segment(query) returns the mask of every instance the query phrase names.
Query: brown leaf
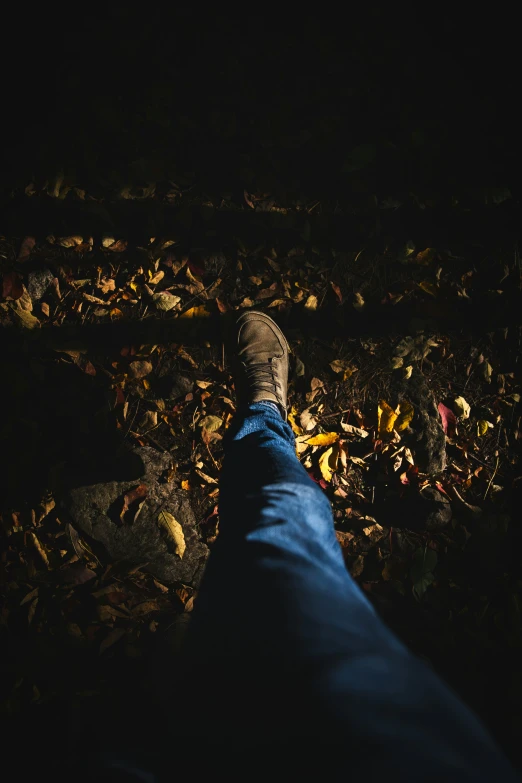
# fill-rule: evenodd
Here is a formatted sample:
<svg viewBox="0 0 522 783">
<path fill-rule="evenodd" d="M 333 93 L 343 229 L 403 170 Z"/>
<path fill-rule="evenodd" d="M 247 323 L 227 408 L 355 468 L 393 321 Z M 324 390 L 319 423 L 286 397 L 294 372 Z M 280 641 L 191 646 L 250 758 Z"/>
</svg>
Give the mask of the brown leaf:
<svg viewBox="0 0 522 783">
<path fill-rule="evenodd" d="M 22 241 L 17 259 L 17 262 L 22 263 L 26 261 L 30 257 L 31 252 L 35 245 L 35 238 L 32 236 L 26 236 Z"/>
<path fill-rule="evenodd" d="M 81 585 L 97 577 L 96 573 L 87 567 L 82 562 L 78 562 L 59 572 L 64 583 L 74 585 Z"/>
<path fill-rule="evenodd" d="M 337 284 L 330 280 L 330 284 L 340 304 L 344 303 L 343 302 L 343 296 L 340 288 Z"/>
<path fill-rule="evenodd" d="M 113 278 L 109 278 L 104 276 L 101 280 L 96 286 L 101 290 L 104 295 L 110 292 L 115 290 L 115 281 Z"/>
<path fill-rule="evenodd" d="M 21 278 L 19 276 L 14 270 L 4 273 L 2 285 L 2 297 L 16 300 L 22 296 L 24 289 Z"/>
<path fill-rule="evenodd" d="M 307 432 L 313 430 L 317 425 L 317 421 L 311 413 L 309 407 L 300 413 L 299 419 L 301 427 Z"/>
<path fill-rule="evenodd" d="M 124 494 L 122 510 L 119 515 L 122 524 L 130 524 L 135 520 L 147 495 L 148 489 L 147 485 L 143 484 L 141 484 Z"/>
<path fill-rule="evenodd" d="M 152 363 L 148 361 L 144 360 L 137 360 L 130 363 L 129 368 L 129 376 L 134 379 L 140 379 L 146 376 L 152 372 L 153 368 Z"/>
</svg>

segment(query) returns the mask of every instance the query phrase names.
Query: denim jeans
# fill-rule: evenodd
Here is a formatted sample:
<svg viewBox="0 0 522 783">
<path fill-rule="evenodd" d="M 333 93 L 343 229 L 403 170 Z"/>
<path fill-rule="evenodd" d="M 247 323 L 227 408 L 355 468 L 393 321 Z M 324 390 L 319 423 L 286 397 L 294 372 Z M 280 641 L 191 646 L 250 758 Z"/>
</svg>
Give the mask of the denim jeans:
<svg viewBox="0 0 522 783">
<path fill-rule="evenodd" d="M 296 457 L 293 432 L 273 404 L 262 402 L 238 412 L 227 434 L 220 492 L 220 533 L 210 557 L 196 604 L 187 647 L 188 670 L 197 691 L 192 691 L 191 725 L 221 756 L 226 748 L 257 766 L 272 757 L 271 770 L 287 753 L 289 769 L 295 769 L 296 759 L 305 767 L 323 761 L 323 773 L 328 779 L 424 781 L 510 781 L 518 778 L 476 717 L 425 664 L 412 655 L 384 624 L 347 571 L 334 530 L 330 504 L 325 494 L 309 477 Z"/>
</svg>

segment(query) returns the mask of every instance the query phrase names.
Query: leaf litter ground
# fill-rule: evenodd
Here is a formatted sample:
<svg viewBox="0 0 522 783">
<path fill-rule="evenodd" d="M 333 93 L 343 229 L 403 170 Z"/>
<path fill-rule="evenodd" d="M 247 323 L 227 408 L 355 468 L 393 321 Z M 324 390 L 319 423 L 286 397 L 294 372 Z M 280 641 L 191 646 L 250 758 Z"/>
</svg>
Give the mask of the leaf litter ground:
<svg viewBox="0 0 522 783">
<path fill-rule="evenodd" d="M 348 569 L 390 625 L 419 654 L 435 665 L 484 717 L 509 749 L 514 743 L 521 724 L 516 705 L 522 696 L 517 661 L 521 646 L 518 500 L 521 486 L 517 462 L 520 449 L 520 327 L 473 334 L 464 328 L 450 332 L 437 330 L 437 317 L 488 291 L 492 309 L 504 286 L 520 286 L 520 262 L 516 254 L 493 262 L 489 253 L 467 248 L 439 249 L 406 245 L 351 253 L 315 248 L 305 240 L 298 247 L 249 247 L 237 238 L 233 254 L 185 249 L 172 239 L 155 239 L 138 248 L 117 237 L 52 236 L 40 243 L 29 237 L 1 242 L 3 334 L 23 334 L 29 346 L 3 364 L 10 389 L 1 424 L 8 463 L 2 514 L 2 623 L 8 649 L 2 710 L 13 719 L 37 708 L 51 711 L 71 697 L 80 712 L 89 714 L 112 699 L 123 704 L 143 696 L 160 699 L 161 687 L 150 669 L 159 654 L 172 665 L 198 593 L 192 584 L 163 585 L 142 568 L 112 562 L 63 518 L 59 505 L 60 475 L 71 454 L 95 449 L 109 437 L 155 448 L 172 456 L 167 478 L 174 492 L 187 494 L 194 509 L 201 539 L 211 547 L 219 534 L 218 487 L 223 435 L 235 412 L 235 391 L 223 342 L 122 344 L 118 350 L 43 347 L 31 352 L 31 337 L 61 326 L 156 319 L 202 319 L 213 314 L 229 315 L 248 307 L 265 308 L 285 325 L 292 351 L 288 412 L 300 461 L 332 502 L 336 529 Z M 343 335 L 343 326 L 372 307 L 388 312 L 413 304 L 423 316 L 411 321 L 406 334 Z M 122 498 L 119 524 L 132 524 L 147 492 L 140 484 Z M 180 524 L 164 511 L 158 523 L 173 539 L 180 557 L 186 549 Z M 315 335 L 296 327 L 295 313 L 308 313 L 332 327 Z M 141 685 L 129 695 L 127 676 L 132 671 Z M 498 718 L 500 697 L 513 702 Z"/>
</svg>

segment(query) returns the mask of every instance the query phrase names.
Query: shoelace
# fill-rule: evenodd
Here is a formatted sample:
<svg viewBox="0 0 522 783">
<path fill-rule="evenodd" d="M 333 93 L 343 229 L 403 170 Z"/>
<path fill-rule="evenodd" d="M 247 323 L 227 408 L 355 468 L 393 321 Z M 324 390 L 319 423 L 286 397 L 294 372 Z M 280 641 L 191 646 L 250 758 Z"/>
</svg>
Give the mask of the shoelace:
<svg viewBox="0 0 522 783">
<path fill-rule="evenodd" d="M 275 378 L 275 369 L 271 361 L 248 364 L 243 363 L 243 367 L 245 372 L 245 376 L 246 384 L 251 387 L 256 386 L 272 393 L 279 397 L 279 392 Z"/>
</svg>

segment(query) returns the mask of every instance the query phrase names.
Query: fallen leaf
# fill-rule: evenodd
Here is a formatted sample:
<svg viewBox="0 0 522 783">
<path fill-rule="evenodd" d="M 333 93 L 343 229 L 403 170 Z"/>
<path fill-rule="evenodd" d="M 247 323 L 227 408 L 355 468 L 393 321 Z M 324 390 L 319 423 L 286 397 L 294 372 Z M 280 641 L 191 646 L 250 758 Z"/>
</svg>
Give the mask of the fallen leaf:
<svg viewBox="0 0 522 783">
<path fill-rule="evenodd" d="M 288 421 L 295 435 L 299 436 L 302 435 L 302 428 L 297 424 L 296 420 L 297 412 L 297 408 L 293 405 L 291 409 L 288 413 Z"/>
<path fill-rule="evenodd" d="M 311 413 L 309 408 L 306 408 L 300 415 L 299 419 L 301 426 L 305 432 L 310 431 L 316 427 L 318 422 Z"/>
<path fill-rule="evenodd" d="M 164 311 L 169 311 L 175 307 L 181 302 L 181 298 L 167 291 L 161 291 L 163 292 L 158 292 L 153 295 L 152 299 L 157 309 Z"/>
<path fill-rule="evenodd" d="M 158 524 L 166 530 L 169 537 L 171 538 L 175 545 L 175 552 L 181 558 L 183 557 L 186 547 L 184 535 L 182 527 L 179 522 L 175 519 L 173 515 L 163 509 L 158 516 Z"/>
<path fill-rule="evenodd" d="M 354 308 L 358 311 L 362 311 L 365 305 L 365 301 L 363 297 L 360 292 L 355 292 L 352 304 Z"/>
<path fill-rule="evenodd" d="M 427 248 L 424 250 L 419 252 L 415 258 L 416 262 L 423 265 L 427 265 L 433 261 L 436 255 L 437 251 L 433 248 Z"/>
<path fill-rule="evenodd" d="M 161 608 L 157 601 L 153 599 L 149 599 L 138 604 L 132 608 L 133 615 L 138 616 L 145 616 L 153 612 L 161 611 Z"/>
<path fill-rule="evenodd" d="M 445 434 L 449 437 L 453 437 L 456 432 L 456 427 L 457 423 L 455 415 L 449 408 L 442 403 L 438 403 L 438 410 L 442 420 L 442 424 Z"/>
<path fill-rule="evenodd" d="M 97 285 L 97 289 L 98 287 L 104 295 L 110 292 L 115 290 L 115 280 L 112 278 L 103 277 Z"/>
<path fill-rule="evenodd" d="M 320 456 L 319 461 L 319 468 L 322 476 L 325 481 L 330 482 L 332 478 L 335 467 L 336 458 L 334 454 L 334 450 L 333 447 L 330 447 Z"/>
<path fill-rule="evenodd" d="M 454 401 L 453 405 L 455 414 L 463 419 L 468 419 L 470 415 L 471 407 L 463 397 L 459 395 Z"/>
<path fill-rule="evenodd" d="M 217 416 L 213 415 L 207 415 L 198 421 L 198 425 L 201 429 L 210 433 L 214 432 L 220 428 L 223 423 L 223 419 Z"/>
<path fill-rule="evenodd" d="M 310 294 L 307 299 L 305 303 L 304 308 L 308 310 L 309 311 L 316 311 L 318 307 L 318 299 L 316 295 L 312 294 Z"/>
<path fill-rule="evenodd" d="M 398 417 L 398 413 L 391 408 L 385 400 L 381 400 L 378 405 L 378 437 L 381 437 L 392 432 L 396 421 Z"/>
<path fill-rule="evenodd" d="M 210 317 L 211 313 L 208 311 L 204 305 L 200 305 L 191 308 L 180 315 L 181 318 L 203 318 Z"/>
<path fill-rule="evenodd" d="M 72 235 L 74 236 L 69 236 L 56 239 L 56 243 L 64 248 L 68 248 L 75 247 L 83 243 L 83 237 L 76 235 Z"/>
<path fill-rule="evenodd" d="M 410 379 L 412 374 L 413 368 L 412 364 L 408 366 L 403 368 L 403 378 L 406 380 Z"/>
<path fill-rule="evenodd" d="M 59 572 L 64 583 L 74 585 L 78 585 L 83 584 L 97 577 L 95 572 L 90 569 L 81 562 L 77 562 Z"/>
<path fill-rule="evenodd" d="M 391 365 L 392 369 L 397 369 L 402 368 L 404 363 L 404 359 L 403 358 L 398 356 L 395 356 L 391 358 Z"/>
<path fill-rule="evenodd" d="M 350 434 L 357 435 L 364 438 L 368 436 L 368 432 L 358 427 L 341 421 L 341 426 L 344 432 Z"/>
<path fill-rule="evenodd" d="M 138 430 L 141 433 L 146 433 L 157 426 L 158 422 L 158 412 L 150 410 L 145 412 L 139 423 Z"/>
<path fill-rule="evenodd" d="M 353 373 L 357 371 L 356 367 L 352 366 L 348 360 L 337 359 L 331 362 L 329 366 L 336 374 L 343 373 L 343 380 L 345 381 L 350 378 Z"/>
<path fill-rule="evenodd" d="M 477 423 L 477 432 L 478 436 L 483 436 L 487 433 L 488 429 L 493 427 L 494 425 L 490 422 L 486 420 L 479 420 Z"/>
<path fill-rule="evenodd" d="M 12 307 L 13 314 L 18 325 L 24 328 L 32 330 L 36 328 L 40 328 L 40 320 L 27 310 L 21 309 L 16 309 Z"/>
<path fill-rule="evenodd" d="M 434 297 L 437 296 L 438 290 L 437 286 L 433 283 L 429 281 L 425 280 L 419 283 L 419 287 L 427 293 Z"/>
<path fill-rule="evenodd" d="M 190 483 L 188 479 L 185 479 L 181 481 L 181 488 L 185 491 L 189 491 L 190 489 Z"/>
<path fill-rule="evenodd" d="M 329 432 L 325 433 L 319 434 L 308 439 L 307 444 L 313 446 L 325 446 L 330 445 L 336 442 L 339 438 L 339 434 L 335 432 Z"/>
<path fill-rule="evenodd" d="M 17 263 L 22 263 L 26 261 L 29 257 L 33 248 L 34 248 L 36 239 L 32 236 L 26 236 L 23 240 L 21 244 L 17 259 Z"/>
<path fill-rule="evenodd" d="M 343 296 L 340 288 L 337 284 L 330 280 L 330 284 L 340 304 L 344 303 L 343 302 Z"/>
<path fill-rule="evenodd" d="M 138 486 L 130 490 L 124 494 L 122 509 L 119 515 L 121 524 L 130 524 L 134 522 L 140 511 L 148 491 L 147 485 L 143 484 L 139 484 Z"/>
<path fill-rule="evenodd" d="M 201 470 L 197 468 L 196 467 L 195 471 L 198 476 L 203 479 L 206 483 L 218 485 L 218 480 L 212 477 L 205 473 Z"/>
<path fill-rule="evenodd" d="M 491 380 L 493 369 L 490 363 L 486 360 L 482 363 L 481 367 L 482 373 L 484 379 L 487 383 L 491 383 Z"/>
<path fill-rule="evenodd" d="M 407 428 L 413 418 L 414 414 L 414 407 L 410 403 L 406 401 L 402 401 L 399 406 L 399 414 L 396 420 L 394 428 L 399 432 Z"/>
<path fill-rule="evenodd" d="M 5 273 L 4 272 L 2 284 L 2 297 L 16 300 L 20 298 L 25 290 L 20 276 L 13 270 L 10 271 Z"/>
<path fill-rule="evenodd" d="M 134 379 L 139 379 L 143 378 L 152 372 L 153 368 L 152 363 L 148 361 L 144 360 L 137 360 L 130 363 L 128 371 L 129 376 Z"/>
<path fill-rule="evenodd" d="M 365 559 L 363 555 L 358 555 L 356 559 L 349 569 L 352 577 L 355 578 L 359 577 L 362 573 L 364 569 Z"/>
</svg>

